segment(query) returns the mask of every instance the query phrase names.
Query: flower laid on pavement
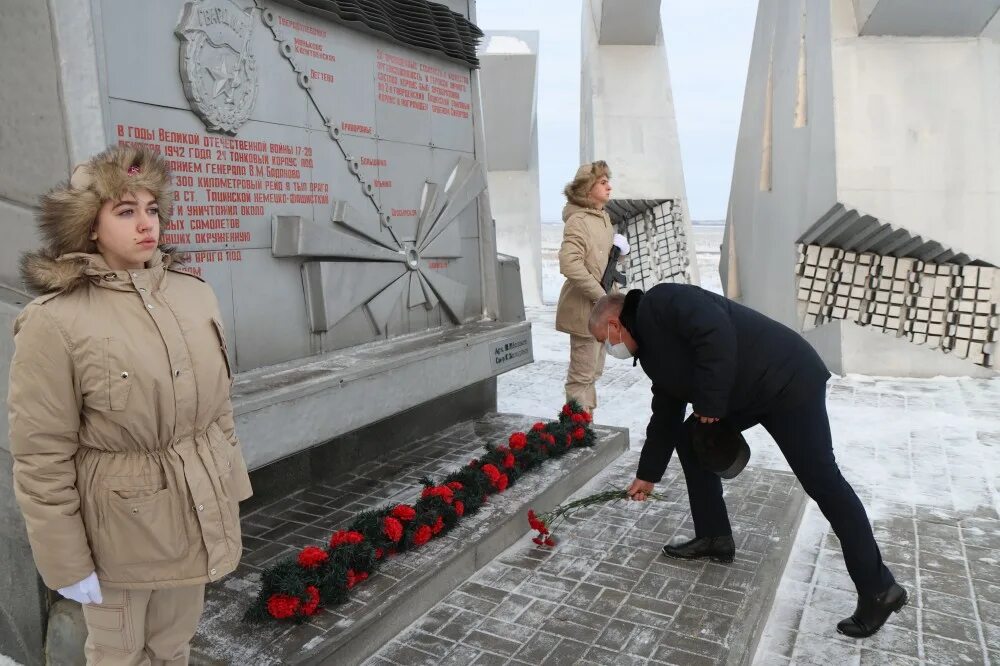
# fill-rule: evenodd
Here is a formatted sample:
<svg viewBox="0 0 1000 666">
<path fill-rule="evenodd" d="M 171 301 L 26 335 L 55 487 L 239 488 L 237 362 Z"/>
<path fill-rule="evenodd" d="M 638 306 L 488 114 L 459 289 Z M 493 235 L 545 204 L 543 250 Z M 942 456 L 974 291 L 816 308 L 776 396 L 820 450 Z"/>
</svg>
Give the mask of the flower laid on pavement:
<svg viewBox="0 0 1000 666">
<path fill-rule="evenodd" d="M 610 489 L 565 503 L 550 511 L 537 514 L 533 509 L 528 511 L 528 521 L 531 529 L 539 533 L 531 539 L 537 545 L 551 548 L 557 544 L 553 531 L 555 527 L 580 510 L 588 507 L 628 500 L 627 489 Z M 656 492 L 647 494 L 646 500 L 662 501 L 668 498 L 664 495 Z"/>
</svg>

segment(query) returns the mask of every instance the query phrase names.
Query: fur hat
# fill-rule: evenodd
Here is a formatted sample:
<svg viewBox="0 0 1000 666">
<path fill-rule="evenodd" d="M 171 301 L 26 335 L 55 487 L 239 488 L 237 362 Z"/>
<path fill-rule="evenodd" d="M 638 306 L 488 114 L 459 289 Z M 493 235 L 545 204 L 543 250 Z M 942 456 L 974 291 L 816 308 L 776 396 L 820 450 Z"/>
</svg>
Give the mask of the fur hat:
<svg viewBox="0 0 1000 666">
<path fill-rule="evenodd" d="M 610 169 L 605 161 L 600 160 L 581 165 L 578 169 L 573 180 L 564 187 L 564 194 L 568 202 L 584 208 L 593 208 L 594 204 L 589 197 L 590 190 L 601 177 L 611 177 Z"/>
<path fill-rule="evenodd" d="M 701 466 L 724 479 L 731 479 L 738 475 L 746 466 L 751 456 L 751 451 L 741 432 L 725 420 L 707 424 L 701 423 L 693 413 L 686 421 L 692 447 Z"/>
<path fill-rule="evenodd" d="M 159 209 L 161 236 L 166 227 L 172 202 L 169 171 L 164 160 L 149 148 L 138 146 L 112 146 L 87 161 L 76 166 L 68 182 L 59 184 L 40 198 L 40 211 L 37 222 L 44 245 L 40 251 L 26 254 L 21 259 L 21 275 L 29 289 L 37 293 L 67 289 L 75 282 L 79 272 L 73 265 L 78 262 L 56 261 L 68 253 L 97 253 L 96 243 L 90 238 L 100 207 L 108 200 L 119 201 L 127 194 L 140 189 L 148 190 L 156 199 Z"/>
</svg>

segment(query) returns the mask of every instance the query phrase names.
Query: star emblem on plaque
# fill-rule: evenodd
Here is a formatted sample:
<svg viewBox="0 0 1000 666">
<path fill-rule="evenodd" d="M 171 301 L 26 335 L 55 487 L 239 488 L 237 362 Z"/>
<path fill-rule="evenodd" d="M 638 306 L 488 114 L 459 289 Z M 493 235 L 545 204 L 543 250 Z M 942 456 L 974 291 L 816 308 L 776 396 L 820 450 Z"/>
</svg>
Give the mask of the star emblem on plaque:
<svg viewBox="0 0 1000 666">
<path fill-rule="evenodd" d="M 251 38 L 258 10 L 254 8 L 244 9 L 232 0 L 195 0 L 186 4 L 179 25 L 174 31 L 180 42 L 180 74 L 185 94 L 193 111 L 200 117 L 209 130 L 235 134 L 240 126 L 249 119 L 258 94 L 259 84 L 255 58 L 250 51 Z"/>
</svg>

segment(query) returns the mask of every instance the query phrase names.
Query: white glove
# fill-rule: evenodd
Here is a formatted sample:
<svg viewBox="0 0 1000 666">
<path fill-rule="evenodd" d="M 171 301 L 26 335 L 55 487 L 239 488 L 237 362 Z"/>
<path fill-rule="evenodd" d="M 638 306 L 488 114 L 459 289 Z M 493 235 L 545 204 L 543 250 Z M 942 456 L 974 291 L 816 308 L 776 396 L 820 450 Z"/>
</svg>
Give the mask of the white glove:
<svg viewBox="0 0 1000 666">
<path fill-rule="evenodd" d="M 630 246 L 628 242 L 624 236 L 620 234 L 615 234 L 613 238 L 613 245 L 618 247 L 621 251 L 621 255 L 627 255 L 630 250 Z"/>
<path fill-rule="evenodd" d="M 81 581 L 67 587 L 58 589 L 59 594 L 68 599 L 76 601 L 82 604 L 98 604 L 102 603 L 102 596 L 98 579 L 95 571 Z"/>
</svg>

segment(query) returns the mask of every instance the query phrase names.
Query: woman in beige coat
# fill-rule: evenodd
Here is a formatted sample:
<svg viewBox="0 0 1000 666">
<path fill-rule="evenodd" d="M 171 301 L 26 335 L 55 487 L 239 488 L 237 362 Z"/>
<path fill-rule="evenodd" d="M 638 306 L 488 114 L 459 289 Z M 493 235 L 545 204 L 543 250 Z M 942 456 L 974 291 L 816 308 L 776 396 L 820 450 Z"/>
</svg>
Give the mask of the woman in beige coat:
<svg viewBox="0 0 1000 666">
<path fill-rule="evenodd" d="M 563 189 L 567 202 L 563 210 L 564 233 L 559 255 L 560 271 L 566 278 L 560 293 L 556 315 L 556 329 L 570 335 L 570 360 L 565 389 L 567 401 L 575 400 L 591 414 L 597 405 L 596 382 L 603 372 L 606 350 L 590 333 L 588 323 L 592 306 L 605 292 L 601 283 L 612 246 L 617 244 L 623 255 L 628 253 L 629 247 L 625 237 L 617 234 L 604 207 L 611 198 L 610 169 L 603 160 L 580 166 L 573 180 Z"/>
<path fill-rule="evenodd" d="M 169 175 L 163 160 L 145 148 L 113 147 L 74 169 L 71 179 L 42 197 L 39 224 L 45 248 L 23 258 L 22 275 L 29 288 L 42 295 L 27 306 L 15 322 L 15 352 L 10 370 L 9 417 L 15 492 L 25 520 L 35 562 L 46 586 L 82 603 L 89 634 L 85 648 L 88 664 L 187 664 L 191 641 L 203 608 L 204 585 L 234 571 L 242 554 L 238 502 L 251 496 L 249 478 L 236 434 L 230 397 L 232 377 L 218 304 L 211 288 L 196 277 L 177 271 L 175 255 L 158 243 L 170 209 Z"/>
</svg>

